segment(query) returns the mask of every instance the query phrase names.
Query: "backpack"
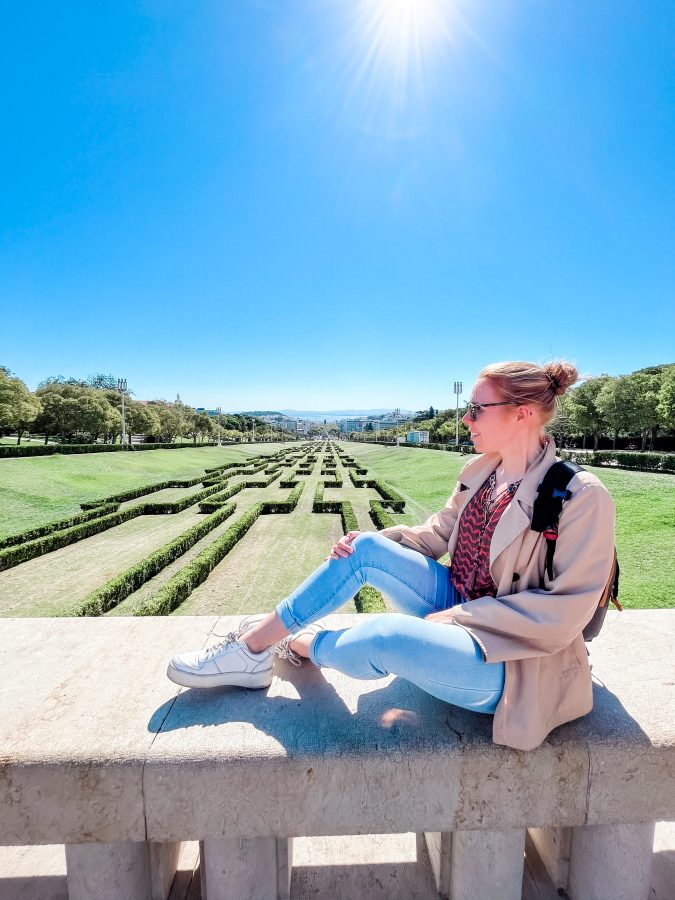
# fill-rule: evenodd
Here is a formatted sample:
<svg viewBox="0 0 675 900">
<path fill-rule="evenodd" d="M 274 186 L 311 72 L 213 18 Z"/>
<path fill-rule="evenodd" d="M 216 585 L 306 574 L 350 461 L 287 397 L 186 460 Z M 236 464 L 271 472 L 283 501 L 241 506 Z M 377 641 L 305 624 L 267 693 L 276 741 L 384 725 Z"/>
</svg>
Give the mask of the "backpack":
<svg viewBox="0 0 675 900">
<path fill-rule="evenodd" d="M 549 468 L 538 488 L 538 493 L 534 502 L 531 529 L 544 534 L 547 543 L 545 568 L 550 581 L 553 577 L 553 562 L 558 534 L 558 523 L 563 503 L 571 498 L 572 494 L 567 485 L 578 471 L 583 471 L 583 467 L 569 461 L 558 461 Z M 608 581 L 599 599 L 598 605 L 593 616 L 584 628 L 582 633 L 585 641 L 590 642 L 601 630 L 610 601 L 619 610 L 623 609 L 618 601 L 619 581 L 619 565 L 615 548 L 612 567 Z M 539 587 L 544 588 L 544 578 L 542 573 Z"/>
</svg>

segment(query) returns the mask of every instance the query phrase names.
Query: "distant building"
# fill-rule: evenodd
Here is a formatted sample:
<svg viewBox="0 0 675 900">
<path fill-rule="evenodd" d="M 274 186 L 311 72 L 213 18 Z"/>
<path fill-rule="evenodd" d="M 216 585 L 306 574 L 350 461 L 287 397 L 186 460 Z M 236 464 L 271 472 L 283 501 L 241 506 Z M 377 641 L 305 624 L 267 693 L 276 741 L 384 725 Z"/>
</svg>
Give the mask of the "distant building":
<svg viewBox="0 0 675 900">
<path fill-rule="evenodd" d="M 343 419 L 338 422 L 339 428 L 341 433 L 359 432 L 363 431 L 368 420 L 360 418 L 349 418 L 347 419 Z"/>
<path fill-rule="evenodd" d="M 406 443 L 423 444 L 429 444 L 429 430 L 414 430 L 407 432 L 406 439 Z"/>
</svg>

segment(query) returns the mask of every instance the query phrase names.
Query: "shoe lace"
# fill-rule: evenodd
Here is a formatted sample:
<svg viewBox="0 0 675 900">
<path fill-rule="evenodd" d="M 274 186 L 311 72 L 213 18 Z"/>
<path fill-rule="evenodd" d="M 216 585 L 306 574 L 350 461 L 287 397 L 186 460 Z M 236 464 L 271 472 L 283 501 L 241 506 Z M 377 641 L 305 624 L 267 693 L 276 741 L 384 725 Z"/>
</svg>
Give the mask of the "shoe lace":
<svg viewBox="0 0 675 900">
<path fill-rule="evenodd" d="M 204 660 L 210 660 L 219 653 L 227 646 L 233 643 L 238 643 L 240 631 L 232 631 L 225 635 L 221 641 L 204 651 Z"/>
<path fill-rule="evenodd" d="M 274 649 L 276 654 L 282 659 L 286 659 L 293 665 L 297 667 L 302 665 L 303 660 L 300 656 L 290 649 L 289 642 L 287 638 L 286 638 L 276 644 Z"/>
<path fill-rule="evenodd" d="M 248 631 L 255 622 L 259 621 L 261 617 L 257 616 L 245 617 L 236 628 L 223 635 L 213 632 L 214 635 L 223 639 L 216 644 L 204 651 L 204 659 L 209 660 L 222 651 L 228 645 L 239 642 L 241 635 Z"/>
</svg>

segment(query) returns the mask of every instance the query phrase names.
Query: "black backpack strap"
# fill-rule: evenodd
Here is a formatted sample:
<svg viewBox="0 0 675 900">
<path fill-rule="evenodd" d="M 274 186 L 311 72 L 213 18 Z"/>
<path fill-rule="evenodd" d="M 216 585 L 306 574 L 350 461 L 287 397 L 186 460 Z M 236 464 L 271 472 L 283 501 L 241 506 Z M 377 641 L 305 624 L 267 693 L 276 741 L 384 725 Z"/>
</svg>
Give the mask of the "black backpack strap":
<svg viewBox="0 0 675 900">
<path fill-rule="evenodd" d="M 538 493 L 534 502 L 531 529 L 543 533 L 547 540 L 546 561 L 546 570 L 549 580 L 553 580 L 553 561 L 558 533 L 558 523 L 563 503 L 572 497 L 567 485 L 577 473 L 583 470 L 581 466 L 569 461 L 557 461 L 548 470 L 538 488 Z M 544 587 L 543 574 L 539 586 Z"/>
</svg>

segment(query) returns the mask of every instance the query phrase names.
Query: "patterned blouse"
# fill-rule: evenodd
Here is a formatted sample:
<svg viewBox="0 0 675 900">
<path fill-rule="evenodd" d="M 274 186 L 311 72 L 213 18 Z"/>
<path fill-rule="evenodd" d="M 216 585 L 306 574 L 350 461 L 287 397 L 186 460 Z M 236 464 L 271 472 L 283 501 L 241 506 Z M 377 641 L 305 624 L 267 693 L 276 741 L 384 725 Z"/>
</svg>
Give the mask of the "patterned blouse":
<svg viewBox="0 0 675 900">
<path fill-rule="evenodd" d="M 468 601 L 483 596 L 496 596 L 496 587 L 489 571 L 491 540 L 498 521 L 515 493 L 520 481 L 511 484 L 495 497 L 493 496 L 496 483 L 496 475 L 493 471 L 465 508 L 460 519 L 457 545 L 451 561 L 451 580 L 459 594 Z"/>
</svg>

